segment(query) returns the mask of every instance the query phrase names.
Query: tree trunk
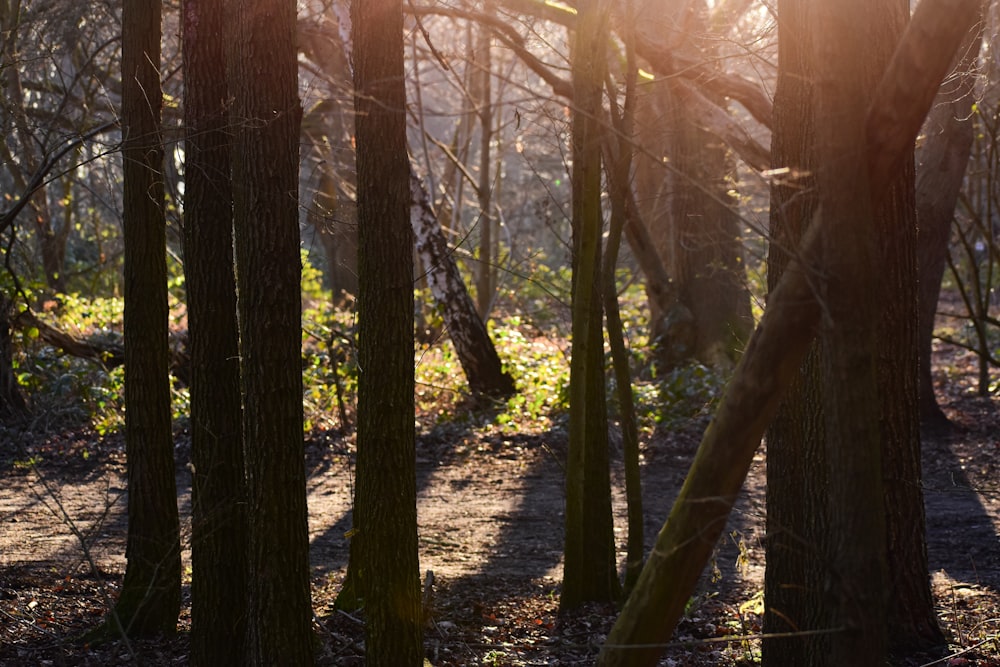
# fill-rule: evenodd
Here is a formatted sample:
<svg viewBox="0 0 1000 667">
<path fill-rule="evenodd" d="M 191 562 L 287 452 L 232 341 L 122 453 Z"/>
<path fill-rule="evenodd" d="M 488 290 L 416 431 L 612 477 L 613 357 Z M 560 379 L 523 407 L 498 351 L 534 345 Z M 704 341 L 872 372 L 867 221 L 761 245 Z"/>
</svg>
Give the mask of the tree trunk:
<svg viewBox="0 0 1000 667">
<path fill-rule="evenodd" d="M 637 181 L 656 248 L 676 286 L 679 300 L 693 315 L 694 342 L 688 353 L 706 365 L 732 365 L 752 329 L 749 295 L 747 291 L 738 221 L 730 206 L 726 179 L 728 168 L 725 146 L 702 127 L 701 118 L 696 116 L 690 100 L 703 98 L 688 83 L 666 77 L 648 85 L 640 107 L 644 111 L 639 137 L 644 146 L 655 146 L 665 159 L 661 161 L 656 153 L 637 159 Z M 706 4 L 654 1 L 639 10 L 647 36 L 655 25 L 667 34 L 666 40 L 673 51 L 695 54 L 699 58 L 710 58 L 710 39 L 705 46 L 694 36 L 707 32 L 708 10 Z M 650 301 L 653 335 L 659 339 L 662 360 L 668 365 L 683 361 L 676 352 L 680 348 L 664 325 L 671 321 L 664 318 L 655 300 Z M 670 16 L 669 23 L 660 17 Z"/>
<path fill-rule="evenodd" d="M 836 7 L 821 2 L 814 6 L 807 26 L 813 42 L 815 162 L 822 245 L 821 273 L 816 294 L 822 306 L 821 326 L 822 376 L 824 384 L 823 421 L 825 428 L 828 527 L 822 555 L 830 568 L 824 578 L 824 596 L 835 633 L 830 637 L 829 650 L 816 660 L 817 664 L 882 666 L 886 656 L 886 529 L 883 500 L 876 343 L 878 312 L 877 291 L 877 235 L 871 230 L 876 219 L 866 172 L 855 167 L 865 162 L 865 115 L 874 83 L 866 68 L 875 55 L 873 38 L 884 36 L 857 29 L 887 18 L 878 5 L 865 0 L 845 0 Z M 879 62 L 871 66 L 878 74 Z"/>
<path fill-rule="evenodd" d="M 410 220 L 411 178 L 406 147 L 406 115 L 402 3 L 397 0 L 353 0 L 352 9 L 358 180 L 359 246 L 359 370 L 357 468 L 352 566 L 365 605 L 366 664 L 390 667 L 423 664 L 421 600 L 418 559 L 415 460 L 413 334 L 414 311 L 413 284 L 413 231 Z"/>
<path fill-rule="evenodd" d="M 247 528 L 235 278 L 233 261 L 231 156 L 227 114 L 226 43 L 217 37 L 225 31 L 224 0 L 185 0 L 183 6 L 184 123 L 185 127 L 184 264 L 189 334 L 192 459 L 192 504 L 191 663 L 197 665 L 243 664 L 246 660 L 245 643 L 247 620 Z"/>
<path fill-rule="evenodd" d="M 612 126 L 606 127 L 603 144 L 605 149 L 618 145 L 605 160 L 611 213 L 602 271 L 604 276 L 604 306 L 609 346 L 612 356 L 620 426 L 622 434 L 628 531 L 624 584 L 624 593 L 626 597 L 634 587 L 642 568 L 645 551 L 639 439 L 635 412 L 629 354 L 625 342 L 618 298 L 616 270 L 622 235 L 629 215 L 631 165 L 633 156 L 631 139 L 634 131 L 634 108 L 637 71 L 634 54 L 633 32 L 630 26 L 626 30 L 627 78 L 625 84 L 625 99 L 621 113 L 614 109 L 616 102 L 612 101 Z M 630 13 L 626 20 L 633 23 L 635 17 Z"/>
<path fill-rule="evenodd" d="M 300 252 L 297 191 L 301 108 L 298 100 L 295 5 L 293 0 L 232 0 L 226 17 L 230 25 L 229 84 L 232 100 L 229 126 L 233 134 L 232 163 L 234 206 L 234 245 L 237 273 L 240 368 L 242 380 L 244 453 L 246 458 L 249 553 L 248 566 L 248 662 L 255 664 L 307 665 L 313 662 L 313 642 L 302 416 Z"/>
<path fill-rule="evenodd" d="M 477 104 L 480 128 L 479 155 L 479 177 L 476 190 L 479 207 L 478 225 L 480 232 L 479 255 L 479 274 L 477 278 L 477 307 L 480 318 L 487 322 L 494 297 L 495 273 L 493 252 L 494 236 L 494 226 L 492 212 L 491 144 L 493 136 L 491 37 L 490 28 L 479 25 L 474 63 L 477 69 L 475 73 Z M 485 11 L 488 15 L 493 13 L 492 1 L 486 0 Z"/>
<path fill-rule="evenodd" d="M 433 297 L 438 306 L 472 392 L 500 398 L 511 396 L 516 390 L 512 377 L 503 370 L 501 361 L 484 323 L 477 312 L 431 205 L 427 191 L 420 179 L 410 170 L 411 216 L 417 252 L 427 272 L 427 280 Z"/>
<path fill-rule="evenodd" d="M 826 523 L 826 461 L 821 407 L 823 399 L 819 354 L 813 344 L 767 433 L 766 546 L 764 637 L 761 662 L 769 667 L 808 667 L 830 639 L 825 635 L 794 633 L 827 627 L 822 600 L 824 533 Z M 775 291 L 817 207 L 813 136 L 813 67 L 807 30 L 810 4 L 799 0 L 783 0 L 779 7 L 779 62 L 774 104 L 771 150 L 773 168 L 790 170 L 773 181 L 771 190 L 770 237 L 767 271 L 769 292 Z"/>
<path fill-rule="evenodd" d="M 18 384 L 16 375 L 12 366 L 13 354 L 11 335 L 11 313 L 14 303 L 4 294 L 0 293 L 0 423 L 7 424 L 14 420 L 27 414 L 27 406 Z"/>
<path fill-rule="evenodd" d="M 926 572 L 919 436 L 916 411 L 916 285 L 914 253 L 915 236 L 912 163 L 900 171 L 896 184 L 875 215 L 881 277 L 876 291 L 881 315 L 878 319 L 880 410 L 890 581 L 888 620 L 891 635 L 899 649 L 939 643 L 941 639 L 934 614 Z M 822 440 L 814 426 L 823 419 L 824 388 L 831 385 L 820 377 L 817 362 L 803 369 L 803 386 L 790 394 L 768 436 L 768 568 L 765 585 L 768 610 L 765 621 L 769 633 L 828 627 L 832 621 L 817 614 L 824 607 L 815 599 L 829 575 L 808 552 L 822 546 L 823 508 L 815 506 L 828 484 L 824 470 Z M 793 247 L 797 231 L 808 217 L 811 177 L 810 120 L 805 114 L 812 103 L 808 83 L 814 79 L 800 35 L 812 34 L 802 25 L 807 19 L 800 2 L 782 5 L 781 74 L 776 98 L 773 149 L 777 166 L 790 167 L 790 174 L 780 180 L 774 190 L 769 282 L 779 278 L 786 248 Z M 803 665 L 826 660 L 828 639 L 822 634 L 766 640 L 764 650 L 767 665 Z M 884 17 L 865 21 L 868 26 L 889 26 L 890 34 L 868 36 L 872 56 L 866 59 L 865 84 L 871 90 L 890 55 L 887 48 L 875 49 L 875 45 L 892 46 L 905 21 L 906 5 L 869 6 L 869 11 L 879 11 Z"/>
<path fill-rule="evenodd" d="M 159 76 L 161 8 L 159 2 L 125 2 L 122 17 L 124 278 L 125 432 L 128 467 L 128 508 L 127 565 L 123 585 L 108 629 L 139 637 L 174 633 L 179 612 L 181 575 L 178 514 L 171 421 L 168 357 L 168 317 L 162 146 L 160 142 L 161 93 Z"/>
<path fill-rule="evenodd" d="M 976 78 L 976 64 L 982 39 L 982 26 L 969 33 L 967 44 L 963 44 L 953 81 L 941 89 L 925 125 L 926 137 L 918 155 L 916 202 L 918 230 L 919 299 L 920 305 L 919 340 L 920 360 L 919 394 L 921 423 L 929 433 L 947 432 L 953 427 L 938 405 L 935 395 L 931 367 L 932 341 L 940 289 L 947 257 L 949 234 L 972 148 L 974 133 L 971 117 L 974 100 L 973 88 Z"/>
<path fill-rule="evenodd" d="M 589 601 L 610 602 L 620 595 L 616 563 L 611 506 L 602 315 L 601 241 L 603 225 L 601 205 L 601 127 L 608 3 L 602 0 L 589 0 L 578 4 L 579 20 L 572 48 L 574 95 L 572 127 L 573 247 L 572 349 L 571 354 L 569 449 L 566 469 L 565 557 L 560 612 L 567 612 Z"/>
</svg>

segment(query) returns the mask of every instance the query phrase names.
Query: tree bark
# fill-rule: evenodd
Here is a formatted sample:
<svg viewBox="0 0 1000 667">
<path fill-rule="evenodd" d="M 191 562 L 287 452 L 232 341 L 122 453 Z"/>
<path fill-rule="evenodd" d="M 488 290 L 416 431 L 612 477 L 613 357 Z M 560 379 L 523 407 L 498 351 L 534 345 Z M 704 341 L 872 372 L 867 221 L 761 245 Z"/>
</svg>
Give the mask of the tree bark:
<svg viewBox="0 0 1000 667">
<path fill-rule="evenodd" d="M 454 346 L 472 393 L 501 398 L 511 396 L 516 392 L 513 378 L 505 371 L 484 323 L 480 317 L 466 287 L 430 202 L 429 194 L 422 182 L 411 169 L 409 180 L 411 201 L 410 216 L 417 252 L 426 268 L 428 284 Z"/>
<path fill-rule="evenodd" d="M 808 667 L 829 640 L 826 635 L 800 632 L 829 627 L 822 602 L 824 530 L 827 524 L 825 442 L 821 409 L 823 398 L 819 355 L 814 343 L 767 432 L 766 546 L 764 634 L 761 662 L 769 667 Z M 788 171 L 772 182 L 767 276 L 769 292 L 774 292 L 818 206 L 815 173 L 813 106 L 813 66 L 808 35 L 810 2 L 782 0 L 779 6 L 778 76 L 773 111 L 772 167 Z"/>
<path fill-rule="evenodd" d="M 616 102 L 612 99 L 612 127 L 606 127 L 603 144 L 605 149 L 605 172 L 607 176 L 611 213 L 602 269 L 605 278 L 603 295 L 608 341 L 612 357 L 620 427 L 622 435 L 628 532 L 624 584 L 624 593 L 626 597 L 634 587 L 642 568 L 645 550 L 639 439 L 635 412 L 629 354 L 625 344 L 617 291 L 616 270 L 622 235 L 628 219 L 631 190 L 629 182 L 633 157 L 631 139 L 634 129 L 634 108 L 637 76 L 631 30 L 626 30 L 627 78 L 625 84 L 625 99 L 620 113 L 614 109 Z M 608 151 L 613 145 L 617 145 L 617 150 Z M 635 20 L 630 11 L 629 20 Z"/>
<path fill-rule="evenodd" d="M 192 463 L 192 504 L 191 663 L 197 665 L 243 664 L 246 660 L 247 596 L 247 556 L 248 548 L 239 364 L 239 347 L 233 249 L 233 225 L 230 136 L 228 132 L 225 42 L 217 37 L 225 32 L 224 0 L 185 0 L 182 10 L 184 82 L 185 180 L 183 215 L 184 268 L 189 332 Z"/>
<path fill-rule="evenodd" d="M 829 649 L 814 662 L 826 665 L 883 665 L 886 655 L 886 529 L 883 499 L 876 344 L 877 306 L 875 291 L 877 272 L 877 234 L 871 233 L 875 215 L 866 172 L 855 167 L 865 162 L 865 118 L 871 88 L 865 67 L 874 54 L 873 34 L 857 27 L 873 24 L 868 0 L 845 0 L 836 7 L 821 2 L 814 6 L 808 26 L 813 42 L 815 101 L 813 108 L 823 270 L 816 295 L 821 305 L 821 339 L 828 523 L 823 553 L 829 569 L 824 578 L 824 597 L 832 622 Z"/>
<path fill-rule="evenodd" d="M 125 432 L 128 467 L 128 507 L 127 566 L 122 588 L 107 629 L 139 637 L 174 633 L 179 611 L 181 582 L 179 528 L 172 433 L 168 361 L 168 317 L 162 145 L 160 139 L 160 114 L 162 103 L 159 74 L 161 3 L 129 0 L 122 7 L 123 150 L 124 206 L 124 258 Z"/>
<path fill-rule="evenodd" d="M 237 271 L 240 371 L 242 380 L 244 453 L 246 458 L 249 553 L 248 562 L 248 663 L 262 665 L 307 665 L 313 662 L 313 645 L 303 433 L 301 359 L 301 275 L 297 193 L 301 109 L 298 97 L 295 4 L 294 0 L 229 0 L 229 89 L 232 100 L 231 110 L 234 244 Z"/>
<path fill-rule="evenodd" d="M 693 316 L 694 340 L 688 354 L 705 364 L 731 367 L 753 328 L 737 219 L 730 206 L 726 177 L 729 167 L 724 146 L 705 130 L 706 105 L 725 113 L 688 82 L 680 78 L 663 77 L 646 86 L 640 103 L 641 121 L 637 138 L 646 150 L 637 160 L 636 181 L 644 207 L 643 216 L 650 224 L 655 247 L 676 286 L 679 300 Z M 639 31 L 649 41 L 651 33 L 662 33 L 671 53 L 710 59 L 712 42 L 695 37 L 707 33 L 708 9 L 703 3 L 656 2 L 649 2 L 638 10 L 644 29 Z M 651 297 L 650 306 L 653 335 L 657 340 L 660 358 L 667 366 L 688 360 L 677 353 L 684 348 L 663 325 L 670 323 Z M 767 157 L 762 147 L 753 158 L 758 165 Z"/>
<path fill-rule="evenodd" d="M 13 366 L 13 352 L 11 336 L 11 312 L 13 308 L 13 302 L 4 294 L 0 293 L 0 423 L 9 423 L 26 415 L 28 411 L 26 402 L 21 392 Z"/>
<path fill-rule="evenodd" d="M 397 0 L 354 0 L 352 6 L 358 181 L 359 245 L 359 341 L 358 449 L 352 564 L 365 607 L 366 665 L 421 665 L 423 661 L 421 604 L 417 536 L 415 456 L 413 337 L 413 231 L 410 220 L 411 178 L 407 155 L 402 3 Z"/>
<path fill-rule="evenodd" d="M 878 327 L 880 406 L 890 580 L 888 622 L 899 649 L 941 642 L 926 576 L 919 443 L 916 412 L 915 344 L 916 316 L 914 243 L 915 237 L 912 164 L 902 166 L 891 191 L 876 212 L 874 229 L 878 238 L 880 275 L 875 291 L 879 304 Z M 827 608 L 817 597 L 829 573 L 818 555 L 824 547 L 826 477 L 822 436 L 815 426 L 823 420 L 824 389 L 831 386 L 820 377 L 820 357 L 803 367 L 802 382 L 787 398 L 768 435 L 768 542 L 765 593 L 768 610 L 764 621 L 769 634 L 829 627 L 832 621 L 818 613 Z M 803 3 L 791 2 L 781 5 L 780 76 L 776 97 L 774 146 L 775 166 L 789 167 L 789 174 L 777 181 L 772 198 L 772 242 L 769 260 L 769 281 L 777 280 L 804 220 L 809 219 L 814 182 L 809 109 L 813 107 L 811 83 L 815 78 L 805 35 L 814 34 L 805 27 L 808 11 Z M 906 5 L 866 6 L 880 15 L 861 23 L 890 33 L 872 34 L 867 40 L 871 54 L 862 73 L 870 90 L 891 54 L 887 50 L 905 23 Z M 765 640 L 765 660 L 768 665 L 807 665 L 827 660 L 827 637 L 819 633 Z"/>
<path fill-rule="evenodd" d="M 603 0 L 590 0 L 578 3 L 580 18 L 573 40 L 572 59 L 574 91 L 572 127 L 573 245 L 572 348 L 571 352 L 569 450 L 566 467 L 566 496 L 564 570 L 560 612 L 567 612 L 589 601 L 607 602 L 615 600 L 620 593 L 616 564 L 611 504 L 602 315 L 601 241 L 603 226 L 601 203 L 601 123 L 608 3 Z"/>
</svg>

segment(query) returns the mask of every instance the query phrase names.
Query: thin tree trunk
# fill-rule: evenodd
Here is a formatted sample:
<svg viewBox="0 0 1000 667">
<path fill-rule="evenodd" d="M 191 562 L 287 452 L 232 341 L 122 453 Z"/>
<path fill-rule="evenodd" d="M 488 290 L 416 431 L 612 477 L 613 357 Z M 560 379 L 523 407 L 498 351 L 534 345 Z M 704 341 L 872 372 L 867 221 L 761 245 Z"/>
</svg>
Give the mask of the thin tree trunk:
<svg viewBox="0 0 1000 667">
<path fill-rule="evenodd" d="M 919 341 L 920 357 L 919 395 L 921 423 L 930 432 L 947 432 L 952 425 L 940 408 L 935 397 L 931 365 L 932 341 L 940 289 L 946 263 L 949 234 L 973 146 L 974 130 L 971 119 L 976 75 L 975 65 L 982 39 L 982 25 L 970 33 L 959 54 L 960 58 L 953 79 L 940 90 L 925 125 L 927 136 L 918 154 L 916 194 L 920 304 Z"/>
<path fill-rule="evenodd" d="M 491 44 L 491 31 L 485 26 L 479 26 L 475 63 L 478 69 L 476 73 L 478 113 L 480 128 L 479 163 L 479 178 L 476 190 L 479 206 L 479 219 L 478 226 L 480 230 L 479 257 L 479 273 L 477 281 L 477 309 L 481 319 L 488 320 L 494 292 L 493 239 L 494 226 L 491 208 L 492 204 L 491 151 L 493 117 L 491 83 L 492 79 Z M 487 14 L 492 13 L 492 3 L 487 0 L 485 7 Z"/>
<path fill-rule="evenodd" d="M 179 530 L 169 387 L 167 284 L 164 203 L 162 172 L 163 150 L 160 141 L 161 92 L 159 75 L 161 3 L 129 1 L 123 5 L 122 32 L 124 223 L 124 259 L 125 431 L 128 466 L 128 508 L 127 567 L 120 595 L 107 629 L 138 637 L 174 633 L 179 612 L 181 576 Z"/>
<path fill-rule="evenodd" d="M 608 5 L 605 0 L 589 0 L 579 3 L 580 18 L 572 47 L 574 102 L 572 126 L 573 162 L 573 309 L 570 393 L 569 450 L 566 469 L 565 557 L 560 612 L 566 612 L 590 601 L 606 602 L 615 600 L 621 592 L 617 574 L 611 509 L 602 313 L 601 239 L 603 226 L 601 203 L 601 160 L 603 76 Z"/>
</svg>

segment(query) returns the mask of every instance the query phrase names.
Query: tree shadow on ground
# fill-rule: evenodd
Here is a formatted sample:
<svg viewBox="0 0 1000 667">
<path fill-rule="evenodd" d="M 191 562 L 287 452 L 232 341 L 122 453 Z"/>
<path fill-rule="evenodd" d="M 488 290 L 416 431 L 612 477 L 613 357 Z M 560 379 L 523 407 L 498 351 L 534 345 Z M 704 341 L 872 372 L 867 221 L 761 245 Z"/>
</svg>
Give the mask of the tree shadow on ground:
<svg viewBox="0 0 1000 667">
<path fill-rule="evenodd" d="M 996 491 L 996 477 L 988 450 L 997 448 L 996 433 L 975 426 L 947 436 L 924 437 L 923 452 L 924 486 L 926 514 L 929 569 L 931 573 L 941 572 L 954 582 L 984 586 L 1000 592 L 1000 537 L 997 533 L 997 522 L 1000 517 L 1000 499 Z"/>
</svg>

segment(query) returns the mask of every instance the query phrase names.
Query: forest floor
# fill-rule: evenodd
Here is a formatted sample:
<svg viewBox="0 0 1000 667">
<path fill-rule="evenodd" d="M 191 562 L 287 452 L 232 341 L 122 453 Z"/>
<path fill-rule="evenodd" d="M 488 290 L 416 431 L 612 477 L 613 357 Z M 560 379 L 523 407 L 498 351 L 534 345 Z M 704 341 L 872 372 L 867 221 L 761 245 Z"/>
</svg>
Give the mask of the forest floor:
<svg viewBox="0 0 1000 667">
<path fill-rule="evenodd" d="M 565 427 L 515 434 L 493 425 L 482 412 L 471 411 L 438 425 L 427 415 L 417 446 L 421 570 L 431 594 L 425 635 L 428 659 L 435 665 L 590 665 L 615 619 L 614 607 L 595 605 L 565 618 L 557 617 L 561 572 Z M 115 595 L 125 566 L 125 455 L 121 436 L 100 437 L 91 431 L 55 432 L 50 429 L 32 434 L 0 433 L 0 665 L 185 665 L 189 616 L 189 551 L 185 551 L 184 608 L 176 638 L 88 647 L 75 641 L 80 634 L 100 621 Z M 924 459 L 930 569 L 939 617 L 950 641 L 950 654 L 909 656 L 898 664 L 1000 667 L 1000 419 L 997 400 L 974 396 L 970 356 L 943 347 L 936 352 L 939 397 L 946 413 L 962 429 L 952 436 L 925 440 Z M 759 662 L 763 566 L 764 449 L 759 452 L 715 558 L 660 664 L 681 667 L 754 665 Z M 313 433 L 306 445 L 316 633 L 321 640 L 319 665 L 363 665 L 362 619 L 332 608 L 347 565 L 352 485 L 353 439 L 334 431 Z M 643 442 L 643 476 L 646 542 L 649 548 L 682 483 L 708 417 L 703 415 L 681 429 L 653 433 Z M 190 516 L 189 446 L 183 433 L 178 436 L 178 480 L 182 516 Z M 616 532 L 624 550 L 625 516 L 619 454 L 616 461 Z"/>
</svg>

